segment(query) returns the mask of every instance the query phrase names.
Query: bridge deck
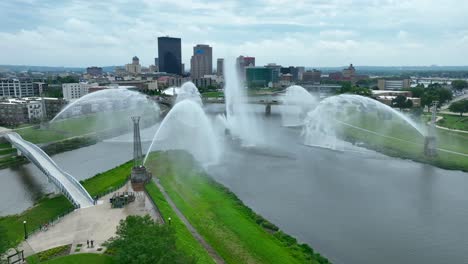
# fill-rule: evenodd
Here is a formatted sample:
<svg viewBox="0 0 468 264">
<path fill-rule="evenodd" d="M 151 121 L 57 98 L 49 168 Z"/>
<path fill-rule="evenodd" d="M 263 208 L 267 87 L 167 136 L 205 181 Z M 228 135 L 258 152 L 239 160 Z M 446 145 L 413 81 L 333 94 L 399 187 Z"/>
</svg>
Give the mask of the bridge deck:
<svg viewBox="0 0 468 264">
<path fill-rule="evenodd" d="M 88 207 L 93 205 L 94 201 L 84 188 L 74 177 L 63 170 L 59 167 L 57 165 L 44 151 L 34 144 L 25 140 L 17 133 L 7 133 L 5 136 L 7 140 L 19 150 L 21 151 L 23 155 L 41 169 L 64 194 L 76 207 Z"/>
</svg>

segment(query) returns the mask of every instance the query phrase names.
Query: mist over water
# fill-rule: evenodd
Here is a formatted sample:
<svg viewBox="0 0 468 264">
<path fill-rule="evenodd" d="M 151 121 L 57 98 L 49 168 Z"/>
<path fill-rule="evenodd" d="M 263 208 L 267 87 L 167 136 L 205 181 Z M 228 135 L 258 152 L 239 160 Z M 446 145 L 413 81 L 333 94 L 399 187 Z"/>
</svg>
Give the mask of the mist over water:
<svg viewBox="0 0 468 264">
<path fill-rule="evenodd" d="M 304 124 L 307 113 L 316 107 L 318 103 L 318 99 L 302 87 L 297 85 L 294 85 L 287 88 L 284 95 L 282 95 L 280 99 L 283 104 L 279 106 L 281 114 L 282 121 L 282 125 L 288 127 L 302 126 Z"/>
<path fill-rule="evenodd" d="M 359 129 L 367 129 L 364 126 L 368 125 L 382 134 L 388 134 L 392 126 L 399 125 L 406 127 L 407 130 L 411 130 L 417 134 L 422 138 L 426 133 L 422 126 L 403 113 L 373 99 L 357 95 L 344 94 L 329 97 L 321 101 L 316 108 L 308 113 L 305 121 L 305 125 L 303 130 L 304 142 L 306 145 L 319 146 L 335 149 L 343 149 L 343 141 L 337 139 L 342 130 L 342 125 L 353 126 Z"/>
</svg>

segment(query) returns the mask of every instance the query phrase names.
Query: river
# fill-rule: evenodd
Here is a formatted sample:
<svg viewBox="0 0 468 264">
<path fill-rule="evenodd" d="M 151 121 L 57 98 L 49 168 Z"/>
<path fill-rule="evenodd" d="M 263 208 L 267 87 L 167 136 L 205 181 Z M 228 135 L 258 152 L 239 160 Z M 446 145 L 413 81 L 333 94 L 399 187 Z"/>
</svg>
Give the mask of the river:
<svg viewBox="0 0 468 264">
<path fill-rule="evenodd" d="M 335 263 L 349 263 L 353 264 L 374 263 L 468 263 L 466 252 L 468 245 L 468 190 L 468 173 L 444 170 L 428 165 L 386 156 L 375 152 L 351 146 L 343 152 L 303 146 L 299 130 L 280 127 L 279 119 L 273 113 L 273 117 L 262 119 L 261 126 L 269 143 L 268 147 L 242 148 L 227 138 L 221 163 L 206 170 L 217 180 L 231 189 L 246 204 L 288 233 L 307 243 Z M 97 173 L 114 167 L 130 159 L 132 154 L 131 137 L 127 135 L 91 146 L 52 156 L 57 164 L 79 179 L 85 179 Z M 32 205 L 42 194 L 55 191 L 40 171 L 30 163 L 14 169 L 0 170 L 0 215 L 20 212 Z M 157 127 L 153 127 L 142 133 L 144 150 L 148 147 L 150 139 Z"/>
</svg>

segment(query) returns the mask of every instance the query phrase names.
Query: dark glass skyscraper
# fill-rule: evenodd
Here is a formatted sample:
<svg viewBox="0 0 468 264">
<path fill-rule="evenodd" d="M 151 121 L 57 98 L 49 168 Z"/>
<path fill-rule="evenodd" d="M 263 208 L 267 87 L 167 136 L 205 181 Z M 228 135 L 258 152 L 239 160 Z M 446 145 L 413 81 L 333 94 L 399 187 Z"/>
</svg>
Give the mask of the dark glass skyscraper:
<svg viewBox="0 0 468 264">
<path fill-rule="evenodd" d="M 164 72 L 176 74 L 180 75 L 182 74 L 181 61 L 181 38 L 163 37 L 158 37 L 158 49 L 159 71 Z"/>
</svg>

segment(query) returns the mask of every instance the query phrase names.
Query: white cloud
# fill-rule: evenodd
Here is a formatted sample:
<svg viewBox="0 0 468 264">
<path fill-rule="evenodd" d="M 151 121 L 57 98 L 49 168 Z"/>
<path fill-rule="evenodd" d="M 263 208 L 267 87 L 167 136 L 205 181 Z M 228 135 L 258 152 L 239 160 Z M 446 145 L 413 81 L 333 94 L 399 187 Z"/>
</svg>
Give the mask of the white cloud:
<svg viewBox="0 0 468 264">
<path fill-rule="evenodd" d="M 64 65 L 73 66 L 102 65 L 121 65 L 129 62 L 136 54 L 144 65 L 152 64 L 157 53 L 156 36 L 167 35 L 181 37 L 183 42 L 183 61 L 188 65 L 193 45 L 203 43 L 212 45 L 215 57 L 237 56 L 241 54 L 256 56 L 258 63 L 276 62 L 286 65 L 324 66 L 343 65 L 352 62 L 358 65 L 389 65 L 446 64 L 457 65 L 466 64 L 461 55 L 468 52 L 468 23 L 465 18 L 468 5 L 467 1 L 446 0 L 443 5 L 436 0 L 298 0 L 293 2 L 280 0 L 247 1 L 167 0 L 132 2 L 116 0 L 102 2 L 78 0 L 49 4 L 45 1 L 28 0 L 18 5 L 17 16 L 25 4 L 29 9 L 22 18 L 8 16 L 2 13 L 2 4 L 11 8 L 12 3 L 0 4 L 0 26 L 0 44 L 0 64 Z M 29 21 L 32 10 L 37 14 L 37 21 Z"/>
</svg>

